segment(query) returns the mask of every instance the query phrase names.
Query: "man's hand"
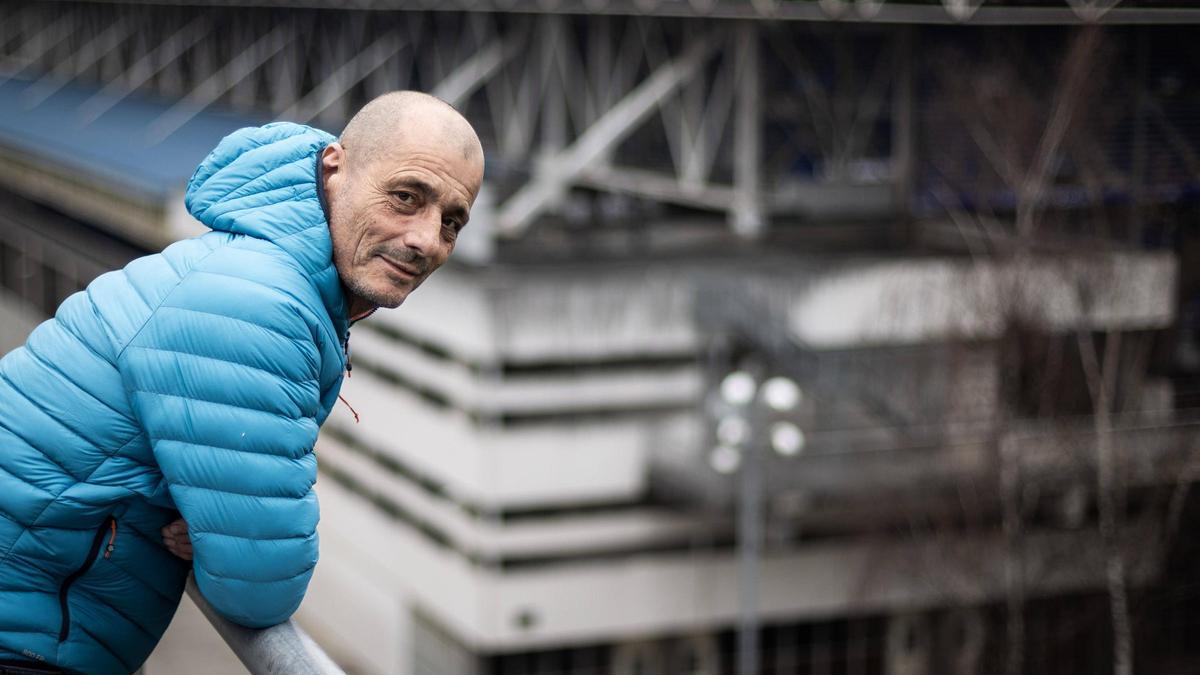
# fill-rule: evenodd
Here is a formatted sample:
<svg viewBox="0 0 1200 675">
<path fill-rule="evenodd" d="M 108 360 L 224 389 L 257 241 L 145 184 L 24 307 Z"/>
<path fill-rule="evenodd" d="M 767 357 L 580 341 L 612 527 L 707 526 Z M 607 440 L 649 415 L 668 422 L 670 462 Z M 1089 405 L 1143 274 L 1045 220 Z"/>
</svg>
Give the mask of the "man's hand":
<svg viewBox="0 0 1200 675">
<path fill-rule="evenodd" d="M 181 518 L 162 528 L 161 532 L 164 544 L 170 552 L 178 557 L 189 561 L 193 559 L 193 551 L 186 521 Z"/>
</svg>

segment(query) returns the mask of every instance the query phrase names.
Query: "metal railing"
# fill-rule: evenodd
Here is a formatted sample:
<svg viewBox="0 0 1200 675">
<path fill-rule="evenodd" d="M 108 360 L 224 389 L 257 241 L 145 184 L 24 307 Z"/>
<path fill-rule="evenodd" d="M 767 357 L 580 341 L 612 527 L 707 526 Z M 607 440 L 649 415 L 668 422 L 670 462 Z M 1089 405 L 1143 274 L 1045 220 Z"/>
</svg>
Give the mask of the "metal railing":
<svg viewBox="0 0 1200 675">
<path fill-rule="evenodd" d="M 207 619 L 251 673 L 255 675 L 344 675 L 344 671 L 293 621 L 262 629 L 251 629 L 232 623 L 217 613 L 200 592 L 193 577 L 189 575 L 186 591 Z"/>
</svg>

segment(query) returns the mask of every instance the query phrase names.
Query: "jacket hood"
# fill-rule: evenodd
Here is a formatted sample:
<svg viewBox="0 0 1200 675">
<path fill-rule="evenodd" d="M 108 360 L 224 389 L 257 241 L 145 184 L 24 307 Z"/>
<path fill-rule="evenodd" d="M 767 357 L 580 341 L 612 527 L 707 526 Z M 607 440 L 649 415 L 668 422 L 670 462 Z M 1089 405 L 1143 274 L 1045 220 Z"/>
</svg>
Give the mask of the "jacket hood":
<svg viewBox="0 0 1200 675">
<path fill-rule="evenodd" d="M 189 181 L 184 203 L 192 215 L 211 229 L 259 238 L 273 242 L 295 258 L 317 287 L 339 335 L 343 335 L 347 326 L 347 304 L 332 257 L 332 241 L 317 181 L 319 154 L 324 147 L 336 139 L 329 133 L 287 121 L 240 129 L 225 137 L 198 167 Z"/>
</svg>

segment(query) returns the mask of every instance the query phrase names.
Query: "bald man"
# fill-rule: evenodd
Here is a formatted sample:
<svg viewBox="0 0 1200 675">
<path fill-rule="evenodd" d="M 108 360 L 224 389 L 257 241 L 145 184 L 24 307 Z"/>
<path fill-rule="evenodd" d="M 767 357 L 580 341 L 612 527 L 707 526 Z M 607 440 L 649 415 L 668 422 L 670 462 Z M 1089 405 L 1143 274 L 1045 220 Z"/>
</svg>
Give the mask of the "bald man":
<svg viewBox="0 0 1200 675">
<path fill-rule="evenodd" d="M 340 140 L 327 146 L 320 157 L 337 269 L 351 297 L 351 316 L 359 316 L 378 307 L 394 308 L 450 255 L 458 232 L 465 226 L 483 177 L 483 150 L 471 126 L 449 106 L 436 98 L 410 92 L 401 92 L 373 100 L 349 122 Z"/>
<path fill-rule="evenodd" d="M 350 121 L 341 138 L 288 122 L 240 130 L 224 139 L 196 170 L 185 193 L 188 212 L 213 230 L 103 276 L 69 299 L 18 348 L 0 361 L 0 672 L 130 673 L 138 669 L 166 629 L 191 570 L 206 600 L 227 619 L 256 628 L 285 621 L 300 604 L 318 557 L 315 436 L 335 403 L 348 360 L 349 325 L 380 307 L 396 307 L 449 257 L 481 186 L 484 154 L 468 122 L 446 103 L 421 93 L 397 92 L 373 100 Z"/>
</svg>

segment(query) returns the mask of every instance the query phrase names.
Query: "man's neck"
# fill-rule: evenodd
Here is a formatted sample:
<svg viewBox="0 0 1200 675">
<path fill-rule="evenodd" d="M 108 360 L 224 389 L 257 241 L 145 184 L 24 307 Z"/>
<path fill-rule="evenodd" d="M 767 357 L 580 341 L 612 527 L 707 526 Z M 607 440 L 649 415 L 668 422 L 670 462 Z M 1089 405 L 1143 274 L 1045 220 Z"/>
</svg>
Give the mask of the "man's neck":
<svg viewBox="0 0 1200 675">
<path fill-rule="evenodd" d="M 354 322 L 366 317 L 373 313 L 377 308 L 377 306 L 355 294 L 343 286 L 348 306 L 348 317 L 350 322 Z"/>
</svg>

